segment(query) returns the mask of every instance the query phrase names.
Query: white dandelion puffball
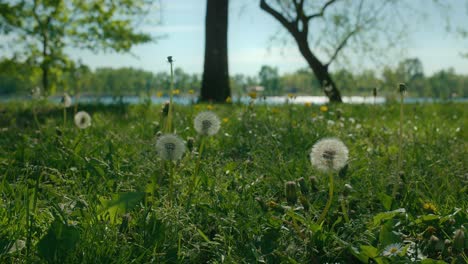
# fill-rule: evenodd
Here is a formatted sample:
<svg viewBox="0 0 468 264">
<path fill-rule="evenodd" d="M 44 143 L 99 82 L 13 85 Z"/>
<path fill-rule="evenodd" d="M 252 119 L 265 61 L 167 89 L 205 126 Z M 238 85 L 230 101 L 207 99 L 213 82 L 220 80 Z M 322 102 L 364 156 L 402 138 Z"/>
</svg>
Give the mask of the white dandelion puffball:
<svg viewBox="0 0 468 264">
<path fill-rule="evenodd" d="M 66 108 L 70 107 L 72 104 L 72 100 L 70 96 L 66 93 L 65 93 L 62 97 L 61 101 L 62 105 Z"/>
<path fill-rule="evenodd" d="M 156 149 L 158 154 L 162 159 L 167 160 L 177 160 L 181 158 L 185 151 L 185 145 L 182 139 L 181 139 L 177 136 L 173 134 L 165 134 L 161 136 L 157 139 L 156 145 Z"/>
<path fill-rule="evenodd" d="M 323 171 L 334 170 L 338 171 L 346 165 L 348 158 L 348 149 L 344 143 L 340 140 L 335 138 L 326 138 L 320 140 L 313 146 L 310 154 L 310 158 L 312 165 L 318 169 Z"/>
<path fill-rule="evenodd" d="M 194 122 L 194 127 L 197 132 L 202 135 L 206 135 L 210 136 L 215 134 L 219 131 L 221 122 L 220 121 L 219 117 L 214 113 L 210 111 L 204 111 L 206 112 L 201 112 L 195 117 Z"/>
<path fill-rule="evenodd" d="M 91 117 L 88 113 L 84 111 L 79 111 L 81 112 L 77 112 L 74 118 L 75 123 L 77 127 L 81 129 L 85 129 L 91 126 Z"/>
<path fill-rule="evenodd" d="M 31 95 L 33 99 L 40 99 L 41 97 L 42 91 L 41 93 L 41 88 L 38 86 L 34 87 L 31 91 Z"/>
</svg>

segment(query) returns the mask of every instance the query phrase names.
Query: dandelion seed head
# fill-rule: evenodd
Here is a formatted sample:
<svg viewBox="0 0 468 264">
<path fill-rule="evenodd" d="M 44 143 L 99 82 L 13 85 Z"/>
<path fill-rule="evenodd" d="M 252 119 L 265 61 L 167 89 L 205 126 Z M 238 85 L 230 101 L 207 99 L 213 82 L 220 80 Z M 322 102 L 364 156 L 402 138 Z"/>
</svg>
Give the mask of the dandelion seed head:
<svg viewBox="0 0 468 264">
<path fill-rule="evenodd" d="M 185 145 L 183 141 L 177 136 L 173 134 L 166 134 L 159 137 L 156 143 L 156 149 L 158 154 L 162 159 L 167 160 L 177 160 L 181 158 L 185 151 Z"/>
<path fill-rule="evenodd" d="M 40 99 L 42 94 L 41 88 L 38 86 L 37 86 L 32 89 L 31 90 L 31 95 L 33 99 Z"/>
<path fill-rule="evenodd" d="M 62 105 L 66 108 L 70 107 L 72 104 L 72 100 L 70 96 L 66 93 L 64 93 L 64 95 L 62 97 L 61 101 Z"/>
<path fill-rule="evenodd" d="M 383 256 L 395 256 L 402 252 L 402 245 L 399 243 L 393 243 L 395 244 L 391 244 L 386 247 L 385 248 L 382 253 Z"/>
<path fill-rule="evenodd" d="M 194 127 L 197 132 L 202 135 L 208 135 L 210 136 L 215 134 L 219 131 L 221 122 L 220 121 L 219 117 L 214 113 L 210 111 L 205 111 L 200 113 L 195 117 L 194 122 Z"/>
<path fill-rule="evenodd" d="M 312 148 L 310 155 L 310 159 L 313 166 L 320 170 L 325 171 L 334 170 L 338 171 L 345 166 L 348 160 L 348 149 L 344 143 L 340 140 L 335 138 L 326 138 L 318 141 Z"/>
<path fill-rule="evenodd" d="M 91 126 L 91 117 L 88 113 L 84 111 L 81 111 L 75 114 L 74 121 L 76 126 L 81 129 L 85 129 Z"/>
</svg>

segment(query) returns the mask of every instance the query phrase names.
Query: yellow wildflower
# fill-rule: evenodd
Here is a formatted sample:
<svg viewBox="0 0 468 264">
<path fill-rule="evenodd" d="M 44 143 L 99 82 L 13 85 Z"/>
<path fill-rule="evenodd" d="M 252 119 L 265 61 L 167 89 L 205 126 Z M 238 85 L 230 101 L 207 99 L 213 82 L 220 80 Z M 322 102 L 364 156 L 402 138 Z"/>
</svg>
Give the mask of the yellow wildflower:
<svg viewBox="0 0 468 264">
<path fill-rule="evenodd" d="M 305 104 L 305 107 L 311 107 L 312 105 L 312 103 L 310 102 L 305 102 L 304 106 Z"/>
<path fill-rule="evenodd" d="M 194 95 L 194 90 L 192 89 L 191 89 L 187 92 L 192 95 L 193 93 Z"/>
<path fill-rule="evenodd" d="M 229 122 L 229 118 L 224 118 L 222 119 L 224 123 L 225 123 Z"/>
<path fill-rule="evenodd" d="M 162 97 L 163 95 L 163 93 L 159 91 L 156 93 L 157 98 L 158 97 Z"/>
<path fill-rule="evenodd" d="M 214 106 L 212 105 L 207 105 L 207 109 L 209 110 L 213 110 L 214 108 Z"/>
<path fill-rule="evenodd" d="M 436 206 L 432 203 L 431 202 L 427 202 L 423 204 L 423 209 L 430 212 L 435 213 L 437 210 Z"/>
<path fill-rule="evenodd" d="M 180 90 L 179 89 L 175 89 L 174 91 L 173 89 L 173 95 L 177 95 L 180 94 Z"/>
<path fill-rule="evenodd" d="M 328 111 L 328 107 L 326 105 L 322 105 L 321 107 L 320 105 L 320 111 L 323 112 L 327 112 Z"/>
<path fill-rule="evenodd" d="M 232 101 L 231 97 L 229 96 L 228 96 L 225 101 L 227 102 L 225 103 L 231 103 Z"/>
<path fill-rule="evenodd" d="M 289 97 L 291 99 L 295 97 L 295 95 L 291 93 L 288 93 L 287 97 L 288 95 L 288 99 Z"/>
<path fill-rule="evenodd" d="M 255 92 L 249 92 L 248 94 L 251 99 L 256 99 L 257 97 L 257 93 Z"/>
</svg>

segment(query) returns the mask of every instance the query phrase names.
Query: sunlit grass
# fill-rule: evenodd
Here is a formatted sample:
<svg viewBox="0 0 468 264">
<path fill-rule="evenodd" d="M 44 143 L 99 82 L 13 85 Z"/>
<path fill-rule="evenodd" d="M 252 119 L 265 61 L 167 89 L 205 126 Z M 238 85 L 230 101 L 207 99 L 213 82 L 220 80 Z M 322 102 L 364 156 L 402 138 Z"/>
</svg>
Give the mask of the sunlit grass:
<svg viewBox="0 0 468 264">
<path fill-rule="evenodd" d="M 313 262 L 367 263 L 370 258 L 384 263 L 403 262 L 422 256 L 457 263 L 466 260 L 466 243 L 461 242 L 461 231 L 466 235 L 467 209 L 466 131 L 467 119 L 463 116 L 466 106 L 461 104 L 406 105 L 404 121 L 400 129 L 400 105 L 330 105 L 326 107 L 295 105 L 276 106 L 254 105 L 219 105 L 173 106 L 171 130 L 187 144 L 187 151 L 178 159 L 167 161 L 159 158 L 156 147 L 156 133 L 164 132 L 164 119 L 161 115 L 161 106 L 139 105 L 108 106 L 84 105 L 77 108 L 90 114 L 93 123 L 84 130 L 77 128 L 72 117 L 64 125 L 63 106 L 16 104 L 0 105 L 0 262 L 119 263 L 177 262 L 198 263 Z M 316 142 L 325 137 L 337 137 L 349 148 L 348 167 L 334 175 L 334 197 L 323 222 L 318 218 L 327 203 L 329 176 L 312 166 L 308 155 Z M 193 124 L 197 114 L 208 109 L 218 115 L 221 129 L 211 136 L 199 136 Z M 402 179 L 394 194 L 394 177 L 398 172 Z M 73 116 L 73 108 L 65 108 L 67 116 Z"/>
</svg>

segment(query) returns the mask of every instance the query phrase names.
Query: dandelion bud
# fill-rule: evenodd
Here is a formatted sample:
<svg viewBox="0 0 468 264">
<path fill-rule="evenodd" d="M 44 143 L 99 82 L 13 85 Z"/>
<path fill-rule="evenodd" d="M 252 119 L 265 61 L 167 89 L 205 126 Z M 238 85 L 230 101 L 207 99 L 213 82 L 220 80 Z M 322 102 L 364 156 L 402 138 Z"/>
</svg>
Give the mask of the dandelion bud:
<svg viewBox="0 0 468 264">
<path fill-rule="evenodd" d="M 161 112 L 164 117 L 168 116 L 170 104 L 170 102 L 165 102 L 162 108 Z"/>
<path fill-rule="evenodd" d="M 285 191 L 286 197 L 288 204 L 293 205 L 297 202 L 297 198 L 296 183 L 292 181 L 288 181 L 285 185 Z"/>
<path fill-rule="evenodd" d="M 300 196 L 299 201 L 300 199 L 300 202 L 302 205 L 305 211 L 309 211 L 310 207 L 310 205 L 308 201 L 304 196 Z"/>
<path fill-rule="evenodd" d="M 299 184 L 301 193 L 304 195 L 306 195 L 310 192 L 309 191 L 307 187 L 306 183 L 303 177 L 302 177 L 297 180 Z"/>
<path fill-rule="evenodd" d="M 373 96 L 376 97 L 377 95 L 377 88 L 373 88 Z"/>
<path fill-rule="evenodd" d="M 446 247 L 450 246 L 452 243 L 453 242 L 449 239 L 445 239 L 444 243 Z"/>
<path fill-rule="evenodd" d="M 156 138 L 158 138 L 162 136 L 163 135 L 162 131 L 158 131 L 156 134 Z"/>
<path fill-rule="evenodd" d="M 405 83 L 400 83 L 399 86 L 399 91 L 402 95 L 403 94 L 407 91 L 407 87 Z"/>
<path fill-rule="evenodd" d="M 167 60 L 169 63 L 173 63 L 173 57 L 172 56 L 168 56 L 167 59 Z"/>
<path fill-rule="evenodd" d="M 465 246 L 465 235 L 463 230 L 462 229 L 458 229 L 454 232 L 453 243 L 454 248 L 460 251 L 464 250 Z"/>
<path fill-rule="evenodd" d="M 343 168 L 339 170 L 338 176 L 341 178 L 345 178 L 346 174 L 347 174 L 348 168 L 349 167 L 347 163 Z"/>
<path fill-rule="evenodd" d="M 318 181 L 316 177 L 314 176 L 312 176 L 309 178 L 312 190 L 317 191 L 319 190 L 318 185 Z"/>
<path fill-rule="evenodd" d="M 193 150 L 195 139 L 192 137 L 188 137 L 187 140 L 187 147 L 191 153 L 192 149 Z"/>
<path fill-rule="evenodd" d="M 343 111 L 341 109 L 337 109 L 336 112 L 336 118 L 339 119 L 342 117 Z"/>
<path fill-rule="evenodd" d="M 60 128 L 58 127 L 55 128 L 56 134 L 57 136 L 61 137 L 62 136 L 62 132 Z"/>
<path fill-rule="evenodd" d="M 353 189 L 353 187 L 349 184 L 345 184 L 344 186 L 343 195 L 344 197 L 348 197 L 351 192 Z"/>
</svg>

